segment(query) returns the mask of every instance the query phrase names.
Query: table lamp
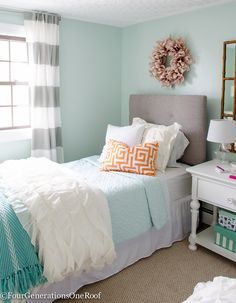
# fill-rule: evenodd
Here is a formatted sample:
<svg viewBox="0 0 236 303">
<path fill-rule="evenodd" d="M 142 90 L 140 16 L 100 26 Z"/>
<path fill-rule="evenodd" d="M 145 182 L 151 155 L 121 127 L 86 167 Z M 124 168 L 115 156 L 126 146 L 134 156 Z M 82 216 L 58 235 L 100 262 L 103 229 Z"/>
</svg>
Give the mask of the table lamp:
<svg viewBox="0 0 236 303">
<path fill-rule="evenodd" d="M 218 119 L 214 119 L 210 121 L 210 123 L 207 137 L 207 141 L 213 142 L 215 143 L 219 143 L 219 147 L 218 152 L 225 152 L 227 151 L 225 147 L 224 148 L 224 144 L 228 144 L 236 142 L 236 122 L 233 120 Z"/>
</svg>

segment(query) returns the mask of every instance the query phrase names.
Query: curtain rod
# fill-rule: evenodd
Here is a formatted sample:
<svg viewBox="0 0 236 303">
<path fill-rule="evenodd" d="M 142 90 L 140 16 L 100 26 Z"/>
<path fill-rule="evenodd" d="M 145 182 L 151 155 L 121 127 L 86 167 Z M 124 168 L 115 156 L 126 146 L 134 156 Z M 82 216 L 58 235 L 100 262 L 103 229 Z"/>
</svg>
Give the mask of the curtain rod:
<svg viewBox="0 0 236 303">
<path fill-rule="evenodd" d="M 32 10 L 27 10 L 12 8 L 4 8 L 0 6 L 0 12 L 3 11 L 11 13 L 20 13 L 18 14 L 27 13 L 44 13 L 52 16 L 56 16 L 60 18 L 61 20 L 61 16 L 55 13 L 50 13 L 46 11 Z"/>
</svg>

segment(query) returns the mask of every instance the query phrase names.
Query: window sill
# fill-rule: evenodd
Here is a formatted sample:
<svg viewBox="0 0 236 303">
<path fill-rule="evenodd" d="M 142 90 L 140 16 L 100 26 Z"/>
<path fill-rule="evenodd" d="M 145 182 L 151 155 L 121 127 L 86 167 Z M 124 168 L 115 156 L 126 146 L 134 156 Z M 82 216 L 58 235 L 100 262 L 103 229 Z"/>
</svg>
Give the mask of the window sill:
<svg viewBox="0 0 236 303">
<path fill-rule="evenodd" d="M 0 131 L 0 143 L 2 143 L 16 141 L 30 140 L 31 138 L 31 128 L 27 128 L 23 129 L 19 129 L 5 130 Z"/>
</svg>

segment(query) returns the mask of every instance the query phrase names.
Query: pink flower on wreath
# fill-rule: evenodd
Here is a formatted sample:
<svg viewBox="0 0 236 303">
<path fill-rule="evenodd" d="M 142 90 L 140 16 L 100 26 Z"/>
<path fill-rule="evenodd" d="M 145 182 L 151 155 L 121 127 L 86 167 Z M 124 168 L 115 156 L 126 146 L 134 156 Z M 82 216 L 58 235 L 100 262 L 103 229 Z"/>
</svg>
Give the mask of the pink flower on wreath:
<svg viewBox="0 0 236 303">
<path fill-rule="evenodd" d="M 190 65 L 192 64 L 192 60 L 189 49 L 186 46 L 183 38 L 174 39 L 170 37 L 162 41 L 158 41 L 150 58 L 150 75 L 160 81 L 162 86 L 172 87 L 172 86 L 181 84 L 184 80 L 184 73 L 190 69 Z M 171 65 L 167 66 L 167 61 L 168 57 L 170 60 L 169 64 Z"/>
</svg>

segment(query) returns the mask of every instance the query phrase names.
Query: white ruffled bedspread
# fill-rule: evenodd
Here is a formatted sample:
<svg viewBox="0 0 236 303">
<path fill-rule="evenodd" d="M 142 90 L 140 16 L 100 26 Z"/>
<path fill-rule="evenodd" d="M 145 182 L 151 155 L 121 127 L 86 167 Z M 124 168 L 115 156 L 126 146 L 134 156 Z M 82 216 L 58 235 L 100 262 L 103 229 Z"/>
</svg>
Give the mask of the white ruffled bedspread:
<svg viewBox="0 0 236 303">
<path fill-rule="evenodd" d="M 7 161 L 0 165 L 0 189 L 8 198 L 14 209 L 14 202 L 18 200 L 22 201 L 28 209 L 32 218 L 32 244 L 39 250 L 39 258 L 44 267 L 44 274 L 49 282 L 55 282 L 63 279 L 64 277 L 73 272 L 80 272 L 91 269 L 100 269 L 106 264 L 111 264 L 115 257 L 115 251 L 112 236 L 111 220 L 107 201 L 102 191 L 85 183 L 77 181 L 70 170 L 62 166 L 44 158 L 31 158 L 24 160 L 13 160 Z"/>
<path fill-rule="evenodd" d="M 216 277 L 212 280 L 214 281 L 203 282 L 199 283 L 195 286 L 193 294 L 185 301 L 182 303 L 235 303 L 236 301 L 236 279 L 229 278 L 225 277 Z"/>
</svg>

